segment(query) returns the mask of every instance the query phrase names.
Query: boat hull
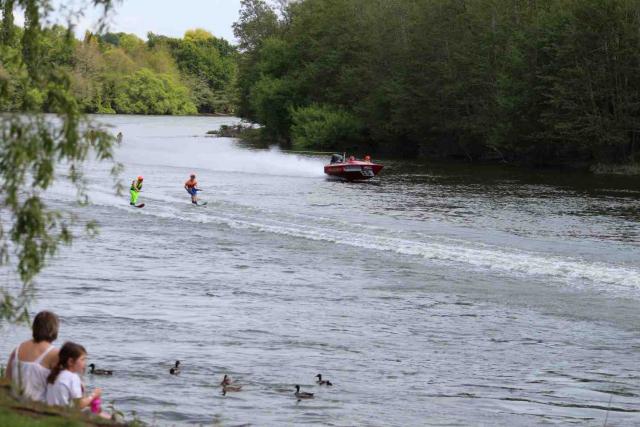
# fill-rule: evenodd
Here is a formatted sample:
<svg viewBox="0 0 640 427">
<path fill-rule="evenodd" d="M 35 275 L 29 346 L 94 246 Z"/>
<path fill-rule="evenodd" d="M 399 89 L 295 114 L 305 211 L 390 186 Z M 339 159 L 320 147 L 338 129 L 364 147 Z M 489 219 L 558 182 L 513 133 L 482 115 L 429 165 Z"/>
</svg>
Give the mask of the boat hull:
<svg viewBox="0 0 640 427">
<path fill-rule="evenodd" d="M 334 177 L 350 181 L 368 180 L 378 175 L 383 168 L 383 165 L 365 162 L 351 162 L 347 163 L 336 163 L 325 165 L 324 170 L 325 174 Z"/>
</svg>

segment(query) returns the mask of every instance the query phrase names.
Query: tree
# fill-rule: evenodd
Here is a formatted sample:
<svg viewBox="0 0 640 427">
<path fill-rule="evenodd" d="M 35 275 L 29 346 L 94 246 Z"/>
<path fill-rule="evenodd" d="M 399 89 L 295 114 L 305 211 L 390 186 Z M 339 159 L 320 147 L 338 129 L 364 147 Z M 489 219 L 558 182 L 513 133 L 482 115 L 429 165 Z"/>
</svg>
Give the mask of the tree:
<svg viewBox="0 0 640 427">
<path fill-rule="evenodd" d="M 256 120 L 256 114 L 251 101 L 252 86 L 260 79 L 260 73 L 257 65 L 260 58 L 260 49 L 264 40 L 271 38 L 279 38 L 281 27 L 276 13 L 264 0 L 241 0 L 240 19 L 233 24 L 234 34 L 239 41 L 239 49 L 242 54 L 238 61 L 238 74 L 237 85 L 239 98 L 238 103 L 238 113 L 242 116 L 252 120 Z"/>
<path fill-rule="evenodd" d="M 634 0 L 313 0 L 282 2 L 279 14 L 263 0 L 244 0 L 235 32 L 240 41 L 238 88 L 240 115 L 264 124 L 263 132 L 278 140 L 301 139 L 299 135 L 319 131 L 312 122 L 326 122 L 328 111 L 344 111 L 359 122 L 360 139 L 383 153 L 406 156 L 430 156 L 522 162 L 539 165 L 575 165 L 602 162 L 637 162 L 640 137 L 640 75 L 637 71 L 640 60 L 640 4 Z M 337 134 L 325 133 L 323 138 L 302 138 L 327 147 L 327 137 L 340 138 Z M 349 143 L 342 137 L 334 146 Z"/>
<path fill-rule="evenodd" d="M 242 0 L 239 20 L 233 24 L 234 34 L 240 42 L 239 46 L 242 51 L 252 51 L 259 47 L 261 40 L 276 35 L 279 29 L 278 17 L 274 10 L 263 0 Z"/>
<path fill-rule="evenodd" d="M 201 42 L 206 42 L 215 38 L 212 33 L 206 30 L 199 28 L 195 29 L 187 30 L 183 36 L 184 41 L 190 41 L 196 43 Z"/>
<path fill-rule="evenodd" d="M 112 106 L 116 112 L 127 114 L 160 114 L 181 115 L 194 114 L 198 111 L 189 98 L 188 89 L 176 82 L 168 75 L 157 74 L 148 69 L 141 69 L 119 83 L 119 87 Z"/>
<path fill-rule="evenodd" d="M 316 149 L 327 150 L 337 148 L 336 144 L 339 140 L 343 147 L 351 143 L 357 143 L 361 133 L 361 125 L 356 117 L 349 113 L 332 107 L 314 104 L 308 107 L 303 107 L 291 110 L 292 124 L 291 130 L 293 147 L 301 150 Z"/>
<path fill-rule="evenodd" d="M 17 289 L 8 281 L 1 286 L 0 320 L 25 320 L 28 316 L 27 308 L 34 291 L 34 279 L 62 243 L 70 243 L 73 237 L 70 226 L 74 218 L 69 214 L 49 208 L 42 196 L 56 179 L 55 169 L 59 167 L 68 167 L 68 178 L 77 188 L 80 202 L 86 202 L 82 177 L 82 164 L 90 155 L 102 160 L 112 159 L 114 140 L 109 133 L 82 115 L 78 103 L 71 93 L 69 72 L 45 54 L 43 39 L 45 32 L 41 24 L 49 12 L 49 2 L 42 0 L 18 0 L 25 11 L 25 25 L 20 40 L 21 50 L 17 52 L 13 43 L 16 32 L 13 26 L 14 1 L 3 1 L 3 37 L 0 54 L 5 69 L 10 69 L 13 76 L 0 72 L 0 105 L 18 107 L 25 113 L 6 113 L 0 117 L 0 188 L 2 192 L 0 207 L 5 219 L 0 225 L 0 265 L 16 271 L 21 284 Z M 17 106 L 12 99 L 13 94 L 11 86 L 17 79 L 27 91 L 36 91 L 57 119 L 53 120 L 41 114 L 33 101 L 26 97 Z M 103 15 L 111 8 L 111 0 L 93 0 L 93 4 L 103 8 Z M 73 42 L 67 38 L 62 48 L 73 50 Z"/>
<path fill-rule="evenodd" d="M 190 87 L 192 100 L 196 105 L 199 112 L 210 113 L 223 111 L 227 112 L 233 109 L 233 89 L 237 73 L 236 56 L 236 49 L 225 40 L 216 38 L 208 31 L 201 29 L 195 29 L 186 31 L 183 39 L 172 38 L 148 33 L 148 46 L 154 51 L 166 49 L 175 61 L 182 76 L 182 81 Z"/>
</svg>

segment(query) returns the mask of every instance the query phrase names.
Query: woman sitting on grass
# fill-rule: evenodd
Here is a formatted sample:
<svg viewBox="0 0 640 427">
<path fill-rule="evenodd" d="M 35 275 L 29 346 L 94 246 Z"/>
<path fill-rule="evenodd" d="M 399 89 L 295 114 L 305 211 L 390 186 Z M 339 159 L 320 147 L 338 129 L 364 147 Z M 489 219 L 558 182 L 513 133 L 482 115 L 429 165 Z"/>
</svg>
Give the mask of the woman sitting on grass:
<svg viewBox="0 0 640 427">
<path fill-rule="evenodd" d="M 35 316 L 32 327 L 32 339 L 21 343 L 10 355 L 5 375 L 12 383 L 13 394 L 18 397 L 36 401 L 45 401 L 46 380 L 52 368 L 58 363 L 58 350 L 51 344 L 57 339 L 59 326 L 59 319 L 54 313 L 47 311 L 42 311 Z"/>
<path fill-rule="evenodd" d="M 96 388 L 89 396 L 83 398 L 83 388 L 79 374 L 84 373 L 86 366 L 86 359 L 87 353 L 84 347 L 78 344 L 71 342 L 66 342 L 59 351 L 59 362 L 52 370 L 47 379 L 46 400 L 47 404 L 58 406 L 74 406 L 80 409 L 90 408 L 93 401 L 100 398 L 102 392 L 100 388 Z M 91 411 L 98 412 L 103 418 L 110 418 L 107 414 L 99 412 L 99 409 L 94 409 L 99 405 L 94 405 Z"/>
</svg>

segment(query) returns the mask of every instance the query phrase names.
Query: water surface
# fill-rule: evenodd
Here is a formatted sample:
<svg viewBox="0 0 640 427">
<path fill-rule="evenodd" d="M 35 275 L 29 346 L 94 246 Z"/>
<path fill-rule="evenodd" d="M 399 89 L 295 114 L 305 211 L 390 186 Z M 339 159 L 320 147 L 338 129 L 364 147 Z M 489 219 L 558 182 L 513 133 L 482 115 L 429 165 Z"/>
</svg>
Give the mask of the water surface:
<svg viewBox="0 0 640 427">
<path fill-rule="evenodd" d="M 369 183 L 351 184 L 326 180 L 321 171 L 325 158 L 246 148 L 233 139 L 204 137 L 204 133 L 236 118 L 98 117 L 125 135 L 117 157 L 124 164 L 126 181 L 144 174 L 143 209 L 129 208 L 127 198 L 113 195 L 106 165 L 94 165 L 87 170 L 92 206 L 80 210 L 73 205 L 74 191 L 61 184 L 47 198 L 52 205 L 74 210 L 101 223 L 101 234 L 93 240 L 80 240 L 63 252 L 39 278 L 36 309 L 49 308 L 62 315 L 61 343 L 70 338 L 87 346 L 94 364 L 117 371 L 112 378 L 84 376 L 88 386 L 101 386 L 117 408 L 157 425 L 212 424 L 378 426 L 437 425 L 604 425 L 629 426 L 640 425 L 640 182 L 636 179 L 476 166 L 388 161 L 381 177 Z M 182 186 L 191 171 L 197 173 L 207 207 L 193 207 Z M 3 355 L 29 334 L 25 328 L 4 328 L 0 348 Z M 245 386 L 243 392 L 222 396 L 217 385 L 226 372 Z M 314 400 L 297 402 L 293 395 L 294 384 L 317 394 Z M 332 388 L 314 386 L 314 375 L 321 373 L 335 384 Z M 182 360 L 182 374 L 172 377 L 167 372 L 175 359 Z"/>
</svg>

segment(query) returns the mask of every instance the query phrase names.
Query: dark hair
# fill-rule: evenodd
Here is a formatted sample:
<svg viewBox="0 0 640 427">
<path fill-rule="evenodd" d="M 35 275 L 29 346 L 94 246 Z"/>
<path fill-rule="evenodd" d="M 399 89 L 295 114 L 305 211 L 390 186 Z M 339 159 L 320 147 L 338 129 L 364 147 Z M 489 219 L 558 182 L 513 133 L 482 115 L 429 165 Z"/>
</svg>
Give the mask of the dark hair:
<svg viewBox="0 0 640 427">
<path fill-rule="evenodd" d="M 47 378 L 47 382 L 52 385 L 56 380 L 60 372 L 68 368 L 68 364 L 70 360 L 76 360 L 82 356 L 88 353 L 82 345 L 71 342 L 66 342 L 60 350 L 59 355 L 59 359 L 58 363 L 51 371 Z"/>
<path fill-rule="evenodd" d="M 59 322 L 57 315 L 49 311 L 40 311 L 35 317 L 32 326 L 32 334 L 34 342 L 39 342 L 43 341 L 52 342 L 56 340 L 58 336 Z"/>
</svg>

